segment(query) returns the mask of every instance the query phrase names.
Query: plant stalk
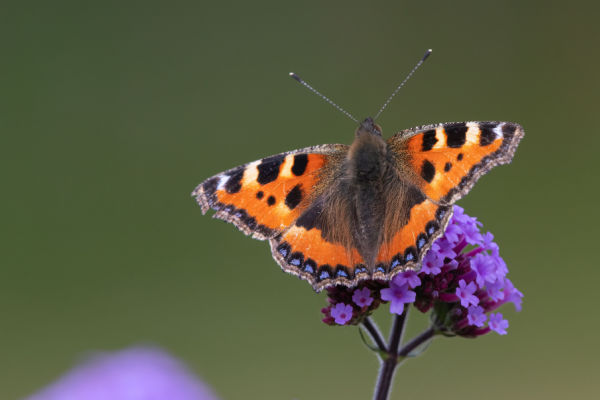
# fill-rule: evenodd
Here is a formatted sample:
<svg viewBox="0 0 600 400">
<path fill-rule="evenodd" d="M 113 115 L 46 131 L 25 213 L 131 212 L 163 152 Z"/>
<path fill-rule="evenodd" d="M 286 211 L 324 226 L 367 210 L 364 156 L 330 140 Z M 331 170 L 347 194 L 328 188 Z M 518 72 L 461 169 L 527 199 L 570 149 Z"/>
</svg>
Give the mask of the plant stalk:
<svg viewBox="0 0 600 400">
<path fill-rule="evenodd" d="M 382 353 L 387 353 L 387 347 L 376 324 L 368 317 L 361 323 L 373 341 L 377 346 Z"/>
<path fill-rule="evenodd" d="M 432 327 L 430 327 L 401 347 L 403 333 L 407 318 L 407 309 L 402 314 L 396 316 L 390 333 L 389 343 L 386 347 L 376 326 L 371 320 L 365 320 L 363 324 L 385 357 L 381 363 L 373 400 L 388 400 L 390 394 L 394 376 L 399 362 L 411 354 L 416 349 L 423 344 L 431 340 L 436 334 L 436 330 Z"/>
<path fill-rule="evenodd" d="M 391 330 L 386 358 L 381 363 L 374 396 L 374 400 L 387 400 L 391 389 L 393 379 L 398 362 L 398 351 L 401 341 L 406 320 L 407 309 L 406 308 L 402 314 L 396 316 Z"/>
</svg>

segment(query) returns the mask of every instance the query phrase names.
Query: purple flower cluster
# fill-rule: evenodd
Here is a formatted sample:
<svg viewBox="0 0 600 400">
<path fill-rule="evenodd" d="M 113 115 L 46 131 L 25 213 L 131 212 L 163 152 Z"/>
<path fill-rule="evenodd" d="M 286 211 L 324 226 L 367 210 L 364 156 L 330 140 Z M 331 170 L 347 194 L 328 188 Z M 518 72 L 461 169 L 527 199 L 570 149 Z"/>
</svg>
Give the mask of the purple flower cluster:
<svg viewBox="0 0 600 400">
<path fill-rule="evenodd" d="M 327 289 L 327 294 L 329 305 L 320 311 L 325 315 L 323 322 L 330 325 L 356 325 L 361 322 L 377 308 L 384 300 L 381 298 L 380 291 L 387 286 L 381 282 L 372 280 L 364 281 L 356 288 L 348 288 L 340 286 L 331 287 Z"/>
<path fill-rule="evenodd" d="M 420 272 L 406 271 L 397 275 L 389 282 L 366 281 L 354 289 L 337 287 L 329 289 L 328 294 L 330 305 L 322 310 L 325 315 L 324 322 L 333 325 L 358 324 L 383 302 L 390 302 L 390 313 L 401 314 L 407 305 L 413 304 L 417 309 L 424 313 L 431 310 L 435 329 L 442 334 L 475 337 L 492 331 L 504 335 L 509 322 L 499 313 L 487 314 L 507 302 L 512 302 L 518 312 L 520 311 L 523 294 L 517 290 L 506 276 L 508 271 L 505 263 L 499 254 L 499 246 L 494 242 L 492 233 L 481 234 L 480 229 L 481 223 L 474 218 L 466 215 L 461 207 L 454 205 L 454 214 L 443 236 L 434 242 L 431 250 L 425 255 Z"/>
</svg>

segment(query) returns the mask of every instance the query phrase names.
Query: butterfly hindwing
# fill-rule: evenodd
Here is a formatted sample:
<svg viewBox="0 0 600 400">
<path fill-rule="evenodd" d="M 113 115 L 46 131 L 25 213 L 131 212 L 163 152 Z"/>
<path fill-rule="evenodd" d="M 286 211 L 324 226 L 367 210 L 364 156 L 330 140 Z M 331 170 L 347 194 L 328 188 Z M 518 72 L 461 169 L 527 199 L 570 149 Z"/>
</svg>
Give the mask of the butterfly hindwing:
<svg viewBox="0 0 600 400">
<path fill-rule="evenodd" d="M 443 234 L 452 214 L 452 206 L 438 205 L 429 199 L 423 197 L 422 201 L 411 208 L 406 224 L 381 245 L 377 259 L 377 268 L 384 272 L 387 279 L 401 271 L 419 269 L 423 258 L 435 240 Z"/>
<path fill-rule="evenodd" d="M 407 155 L 405 164 L 413 171 L 419 186 L 427 197 L 440 204 L 451 204 L 465 195 L 479 178 L 494 166 L 510 162 L 518 144 L 523 135 L 523 131 L 520 125 L 507 122 L 466 122 L 462 123 L 449 123 L 419 127 L 398 133 L 388 140 L 390 147 Z"/>
<path fill-rule="evenodd" d="M 269 157 L 234 168 L 212 177 L 198 185 L 192 194 L 196 198 L 204 214 L 210 209 L 216 210 L 215 217 L 232 223 L 246 234 L 258 239 L 264 240 L 280 234 L 294 222 L 310 202 L 311 195 L 320 180 L 320 171 L 339 159 L 340 154 L 345 154 L 347 145 L 320 145 L 288 152 Z"/>
<path fill-rule="evenodd" d="M 369 275 L 360 255 L 356 248 L 347 248 L 339 243 L 332 242 L 323 237 L 322 230 L 315 227 L 305 226 L 297 222 L 282 235 L 271 239 L 270 242 L 273 256 L 283 270 L 309 282 L 317 292 L 324 288 L 338 284 L 348 286 L 355 285 L 359 279 L 369 279 Z"/>
</svg>

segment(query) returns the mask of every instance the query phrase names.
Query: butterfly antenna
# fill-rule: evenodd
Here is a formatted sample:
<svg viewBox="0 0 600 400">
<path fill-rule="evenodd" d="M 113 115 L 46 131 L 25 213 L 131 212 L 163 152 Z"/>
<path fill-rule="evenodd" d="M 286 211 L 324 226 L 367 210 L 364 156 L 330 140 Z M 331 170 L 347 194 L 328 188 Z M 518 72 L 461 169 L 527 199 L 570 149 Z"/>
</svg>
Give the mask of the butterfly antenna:
<svg viewBox="0 0 600 400">
<path fill-rule="evenodd" d="M 398 92 L 424 62 L 429 56 L 432 52 L 432 49 L 428 49 L 424 56 L 422 58 L 414 67 L 406 77 L 394 91 L 389 97 L 379 110 L 377 114 L 375 115 L 374 119 L 376 120 L 388 105 Z"/>
<path fill-rule="evenodd" d="M 289 75 L 298 82 L 317 95 L 348 117 L 357 124 L 358 120 L 348 112 L 335 103 L 327 97 L 322 94 L 311 86 L 305 81 L 296 74 L 290 71 Z"/>
</svg>

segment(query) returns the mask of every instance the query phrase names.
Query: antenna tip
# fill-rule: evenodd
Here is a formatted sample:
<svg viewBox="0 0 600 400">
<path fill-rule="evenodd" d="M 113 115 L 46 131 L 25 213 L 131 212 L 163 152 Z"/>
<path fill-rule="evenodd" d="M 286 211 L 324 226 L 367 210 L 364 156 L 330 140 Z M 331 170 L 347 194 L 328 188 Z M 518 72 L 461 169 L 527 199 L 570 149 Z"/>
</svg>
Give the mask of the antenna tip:
<svg viewBox="0 0 600 400">
<path fill-rule="evenodd" d="M 432 53 L 432 49 L 428 49 L 424 55 L 421 61 L 425 61 L 431 54 Z"/>
<path fill-rule="evenodd" d="M 291 77 L 297 81 L 300 82 L 302 82 L 301 78 L 296 74 L 294 72 L 290 72 L 289 75 Z"/>
</svg>

